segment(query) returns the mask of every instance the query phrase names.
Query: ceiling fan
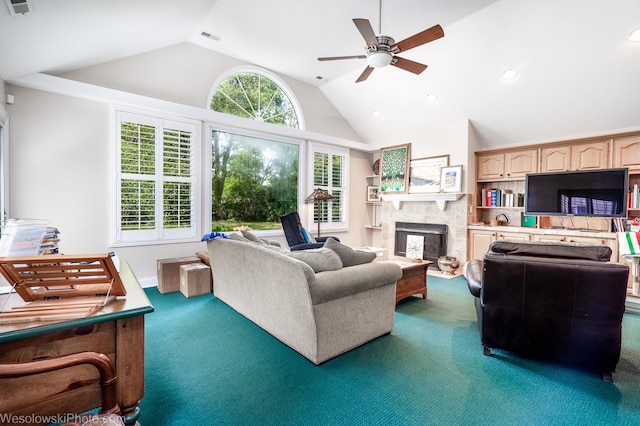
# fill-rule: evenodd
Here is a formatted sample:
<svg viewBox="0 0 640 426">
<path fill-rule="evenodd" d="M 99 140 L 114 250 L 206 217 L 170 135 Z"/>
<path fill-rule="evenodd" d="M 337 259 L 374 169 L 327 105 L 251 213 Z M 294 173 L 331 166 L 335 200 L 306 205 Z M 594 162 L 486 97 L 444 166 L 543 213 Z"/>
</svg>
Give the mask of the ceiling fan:
<svg viewBox="0 0 640 426">
<path fill-rule="evenodd" d="M 428 67 L 426 65 L 397 56 L 397 54 L 440 38 L 444 36 L 444 32 L 440 25 L 436 25 L 401 41 L 396 43 L 392 37 L 381 34 L 381 6 L 382 0 L 380 0 L 379 35 L 375 34 L 369 20 L 360 18 L 353 19 L 354 23 L 366 42 L 366 55 L 360 55 L 329 57 L 319 57 L 318 61 L 325 61 L 349 59 L 367 59 L 367 67 L 355 82 L 360 82 L 366 80 L 375 68 L 380 68 L 389 65 L 395 66 L 415 74 L 420 74 Z"/>
</svg>

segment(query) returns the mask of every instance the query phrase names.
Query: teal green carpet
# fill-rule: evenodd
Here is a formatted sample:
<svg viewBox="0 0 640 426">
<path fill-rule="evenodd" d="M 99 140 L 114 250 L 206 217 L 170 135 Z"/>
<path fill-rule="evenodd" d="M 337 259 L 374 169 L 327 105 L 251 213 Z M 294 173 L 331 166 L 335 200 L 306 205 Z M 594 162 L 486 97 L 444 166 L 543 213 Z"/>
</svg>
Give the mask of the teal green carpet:
<svg viewBox="0 0 640 426">
<path fill-rule="evenodd" d="M 602 382 L 598 373 L 524 359 L 496 350 L 491 357 L 483 356 L 472 299 L 463 277 L 450 280 L 429 276 L 429 300 L 413 297 L 397 305 L 393 332 L 318 366 L 314 365 L 211 295 L 187 299 L 181 293 L 159 294 L 155 288 L 146 290 L 156 311 L 146 317 L 146 381 L 140 421 L 143 426 L 179 425 L 533 425 L 640 425 L 640 315 L 628 313 L 624 317 L 622 354 L 613 383 Z"/>
</svg>

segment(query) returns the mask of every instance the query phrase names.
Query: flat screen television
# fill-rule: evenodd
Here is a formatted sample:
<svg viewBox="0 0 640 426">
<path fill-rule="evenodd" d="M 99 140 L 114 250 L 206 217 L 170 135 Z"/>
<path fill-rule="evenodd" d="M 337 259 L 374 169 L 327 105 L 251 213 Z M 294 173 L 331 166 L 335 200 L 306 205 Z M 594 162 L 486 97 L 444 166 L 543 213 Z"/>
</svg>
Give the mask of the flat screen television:
<svg viewBox="0 0 640 426">
<path fill-rule="evenodd" d="M 551 216 L 580 216 L 620 218 L 627 218 L 628 188 L 629 173 L 627 168 L 616 168 L 585 171 L 573 171 L 546 173 L 535 173 L 526 175 L 524 209 L 526 215 Z"/>
</svg>

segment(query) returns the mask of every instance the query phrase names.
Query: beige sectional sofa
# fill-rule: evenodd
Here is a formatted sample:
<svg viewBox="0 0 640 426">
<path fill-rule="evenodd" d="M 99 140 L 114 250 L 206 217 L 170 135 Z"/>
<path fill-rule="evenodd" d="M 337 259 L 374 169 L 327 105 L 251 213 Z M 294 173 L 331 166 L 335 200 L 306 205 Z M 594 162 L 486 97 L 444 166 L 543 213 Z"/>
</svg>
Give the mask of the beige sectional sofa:
<svg viewBox="0 0 640 426">
<path fill-rule="evenodd" d="M 328 248 L 291 252 L 264 242 L 216 238 L 207 241 L 214 284 L 215 296 L 293 349 L 317 365 L 391 331 L 393 327 L 395 307 L 395 283 L 402 275 L 401 267 L 389 262 L 372 262 L 364 255 L 332 240 L 325 247 L 333 244 L 334 250 Z"/>
</svg>

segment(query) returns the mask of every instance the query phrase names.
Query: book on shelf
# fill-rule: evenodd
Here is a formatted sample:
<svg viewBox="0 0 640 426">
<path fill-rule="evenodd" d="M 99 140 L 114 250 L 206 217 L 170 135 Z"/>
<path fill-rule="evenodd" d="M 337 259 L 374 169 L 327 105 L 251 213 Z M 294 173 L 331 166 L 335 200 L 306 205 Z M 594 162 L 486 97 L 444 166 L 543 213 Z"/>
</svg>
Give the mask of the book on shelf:
<svg viewBox="0 0 640 426">
<path fill-rule="evenodd" d="M 635 209 L 640 208 L 640 190 L 638 186 L 638 184 L 634 184 L 633 188 L 629 189 L 628 194 L 628 208 L 632 208 Z"/>
<path fill-rule="evenodd" d="M 482 188 L 481 193 L 481 207 L 524 207 L 524 193 L 514 193 L 513 190 L 505 189 L 504 190 L 493 188 Z"/>
</svg>

